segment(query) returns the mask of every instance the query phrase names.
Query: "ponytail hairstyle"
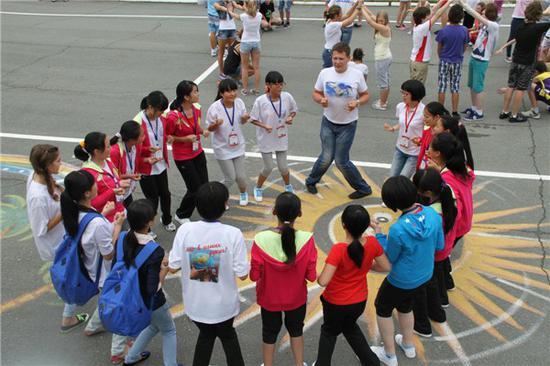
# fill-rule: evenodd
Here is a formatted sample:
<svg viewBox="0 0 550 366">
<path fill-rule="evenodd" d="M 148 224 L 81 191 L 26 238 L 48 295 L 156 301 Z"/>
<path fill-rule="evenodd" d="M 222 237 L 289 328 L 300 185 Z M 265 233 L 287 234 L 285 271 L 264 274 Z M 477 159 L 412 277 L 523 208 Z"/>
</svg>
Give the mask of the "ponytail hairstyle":
<svg viewBox="0 0 550 366">
<path fill-rule="evenodd" d="M 59 157 L 60 153 L 58 147 L 47 144 L 37 144 L 31 150 L 29 159 L 35 174 L 40 176 L 45 179 L 48 192 L 51 198 L 59 202 L 59 195 L 55 191 L 56 188 L 60 188 L 53 178 L 52 174 L 48 171 L 48 167 Z"/>
<path fill-rule="evenodd" d="M 337 5 L 332 5 L 328 10 L 326 14 L 326 20 L 333 20 L 337 18 L 337 16 L 342 14 L 342 12 L 341 7 Z"/>
<path fill-rule="evenodd" d="M 446 115 L 441 117 L 441 122 L 444 130 L 450 131 L 461 143 L 463 147 L 466 159 L 467 165 L 472 169 L 474 169 L 474 162 L 472 154 L 469 140 L 467 132 L 465 126 L 460 122 L 458 117 L 455 117 L 450 115 Z"/>
<path fill-rule="evenodd" d="M 434 101 L 425 105 L 425 109 L 433 116 L 441 117 L 445 115 L 450 115 L 449 111 L 440 103 L 436 101 Z"/>
<path fill-rule="evenodd" d="M 352 57 L 352 61 L 359 61 L 363 62 L 364 52 L 362 48 L 356 48 L 353 50 Z"/>
<path fill-rule="evenodd" d="M 138 140 L 142 132 L 141 125 L 135 121 L 131 120 L 123 123 L 121 127 L 119 132 L 114 135 L 110 140 L 110 146 L 117 144 L 121 140 L 126 143 L 131 140 Z"/>
<path fill-rule="evenodd" d="M 448 184 L 443 180 L 439 172 L 436 169 L 431 168 L 424 170 L 418 170 L 413 177 L 413 181 L 420 195 L 424 196 L 429 193 L 434 197 L 432 202 L 428 203 L 431 204 L 438 201 L 441 203 L 444 233 L 447 234 L 454 225 L 457 214 L 457 209 L 454 201 L 452 190 Z"/>
<path fill-rule="evenodd" d="M 144 110 L 150 107 L 157 111 L 165 111 L 168 107 L 168 100 L 166 96 L 160 91 L 154 91 L 150 93 L 150 94 L 143 98 L 140 104 L 140 110 Z"/>
<path fill-rule="evenodd" d="M 218 84 L 218 91 L 215 100 L 216 101 L 223 98 L 222 97 L 223 93 L 234 90 L 238 90 L 238 86 L 236 82 L 232 79 L 228 78 L 223 80 Z"/>
<path fill-rule="evenodd" d="M 177 110 L 181 111 L 182 107 L 182 103 L 183 103 L 186 97 L 190 97 L 192 92 L 195 87 L 198 89 L 197 84 L 192 81 L 187 80 L 183 80 L 177 85 L 176 92 L 176 98 L 170 105 L 170 110 Z"/>
<path fill-rule="evenodd" d="M 452 171 L 454 174 L 458 175 L 465 180 L 468 176 L 464 154 L 464 150 L 459 140 L 450 132 L 444 132 L 435 136 L 431 143 L 432 150 L 439 151 L 445 163 L 445 167 Z"/>
<path fill-rule="evenodd" d="M 86 135 L 84 140 L 78 145 L 74 148 L 74 154 L 76 158 L 82 161 L 86 161 L 93 157 L 95 150 L 104 151 L 106 147 L 105 142 L 106 134 L 99 132 L 91 132 Z"/>
<path fill-rule="evenodd" d="M 276 198 L 274 212 L 278 219 L 283 224 L 280 228 L 282 248 L 287 258 L 286 263 L 291 263 L 295 260 L 296 256 L 295 230 L 292 226 L 297 217 L 301 216 L 301 202 L 298 196 L 289 192 L 283 192 Z"/>
<path fill-rule="evenodd" d="M 367 210 L 362 205 L 348 205 L 344 210 L 341 217 L 342 223 L 346 231 L 352 236 L 353 240 L 347 247 L 347 253 L 350 258 L 355 264 L 357 268 L 361 268 L 364 257 L 364 247 L 360 240 L 363 234 L 370 224 L 370 216 Z"/>
<path fill-rule="evenodd" d="M 245 4 L 246 12 L 249 16 L 254 17 L 256 17 L 257 13 L 257 5 L 256 0 L 247 0 Z"/>
<path fill-rule="evenodd" d="M 78 217 L 80 211 L 93 212 L 93 210 L 80 205 L 79 201 L 85 198 L 85 193 L 91 191 L 93 186 L 95 183 L 94 177 L 88 172 L 84 170 L 78 170 L 70 173 L 65 177 L 64 182 L 65 189 L 62 193 L 60 199 L 61 214 L 66 232 L 73 237 L 77 234 L 79 225 Z"/>
<path fill-rule="evenodd" d="M 130 228 L 125 237 L 123 245 L 123 258 L 126 266 L 128 269 L 132 265 L 134 265 L 135 259 L 138 253 L 139 243 L 135 234 L 136 231 L 140 231 L 147 229 L 147 225 L 154 220 L 156 213 L 151 203 L 148 199 L 140 199 L 132 202 L 127 209 L 127 218 Z"/>
</svg>

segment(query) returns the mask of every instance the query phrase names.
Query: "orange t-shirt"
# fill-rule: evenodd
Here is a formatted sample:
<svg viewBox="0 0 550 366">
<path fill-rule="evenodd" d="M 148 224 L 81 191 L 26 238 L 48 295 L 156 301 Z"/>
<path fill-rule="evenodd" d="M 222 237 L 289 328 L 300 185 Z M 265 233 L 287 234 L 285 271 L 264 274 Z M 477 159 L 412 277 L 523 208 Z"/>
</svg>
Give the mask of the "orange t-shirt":
<svg viewBox="0 0 550 366">
<path fill-rule="evenodd" d="M 367 275 L 372 265 L 374 258 L 379 256 L 384 253 L 383 249 L 375 237 L 368 236 L 364 246 L 364 256 L 361 268 L 358 268 L 347 253 L 347 243 L 338 243 L 334 244 L 325 262 L 338 268 L 327 286 L 322 296 L 331 304 L 340 305 L 346 305 L 358 303 L 366 300 L 368 295 L 367 280 Z"/>
</svg>

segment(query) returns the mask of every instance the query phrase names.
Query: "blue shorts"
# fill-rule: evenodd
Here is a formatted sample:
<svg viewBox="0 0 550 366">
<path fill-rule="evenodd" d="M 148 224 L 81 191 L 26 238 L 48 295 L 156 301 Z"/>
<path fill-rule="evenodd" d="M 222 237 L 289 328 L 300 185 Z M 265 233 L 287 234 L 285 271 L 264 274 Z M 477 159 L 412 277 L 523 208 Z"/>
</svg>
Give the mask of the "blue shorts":
<svg viewBox="0 0 550 366">
<path fill-rule="evenodd" d="M 469 62 L 468 81 L 468 87 L 475 93 L 480 93 L 484 91 L 484 81 L 486 73 L 489 63 L 488 61 L 482 61 L 471 57 Z"/>
<path fill-rule="evenodd" d="M 219 29 L 219 17 L 213 17 L 215 16 L 208 15 L 208 28 L 210 33 L 217 33 Z"/>
<path fill-rule="evenodd" d="M 234 39 L 236 35 L 236 30 L 234 29 L 225 29 L 223 30 L 219 29 L 217 33 L 217 36 L 218 40 L 223 40 Z"/>
<path fill-rule="evenodd" d="M 279 11 L 288 10 L 286 11 L 290 10 L 291 6 L 292 6 L 293 0 L 281 0 L 279 2 L 278 9 Z"/>
<path fill-rule="evenodd" d="M 241 42 L 240 48 L 240 52 L 243 53 L 251 53 L 254 51 L 261 52 L 261 46 L 260 42 Z"/>
</svg>

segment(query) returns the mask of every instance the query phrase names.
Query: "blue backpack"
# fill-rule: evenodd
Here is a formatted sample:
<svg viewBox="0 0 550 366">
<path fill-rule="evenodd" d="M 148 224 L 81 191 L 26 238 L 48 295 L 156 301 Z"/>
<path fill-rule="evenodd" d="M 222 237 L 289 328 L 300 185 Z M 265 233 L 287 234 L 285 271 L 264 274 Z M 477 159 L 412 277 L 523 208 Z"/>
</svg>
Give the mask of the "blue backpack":
<svg viewBox="0 0 550 366">
<path fill-rule="evenodd" d="M 141 294 L 138 274 L 138 270 L 150 256 L 159 246 L 156 242 L 149 242 L 139 253 L 136 257 L 133 265 L 128 268 L 125 263 L 123 258 L 124 252 L 124 238 L 128 232 L 122 232 L 119 237 L 117 244 L 116 257 L 116 262 L 105 281 L 102 293 L 99 298 L 98 304 L 99 316 L 104 327 L 110 332 L 120 335 L 135 337 L 150 324 L 152 312 L 151 305 L 149 308 L 145 305 Z"/>
<path fill-rule="evenodd" d="M 72 237 L 66 233 L 61 243 L 57 249 L 53 263 L 50 269 L 52 283 L 59 297 L 67 304 L 75 304 L 79 306 L 84 305 L 99 292 L 98 284 L 100 277 L 102 265 L 102 257 L 100 256 L 95 282 L 91 280 L 80 256 L 81 252 L 81 239 L 84 232 L 89 223 L 96 217 L 102 217 L 102 215 L 96 212 L 88 212 L 80 222 L 76 237 Z"/>
</svg>

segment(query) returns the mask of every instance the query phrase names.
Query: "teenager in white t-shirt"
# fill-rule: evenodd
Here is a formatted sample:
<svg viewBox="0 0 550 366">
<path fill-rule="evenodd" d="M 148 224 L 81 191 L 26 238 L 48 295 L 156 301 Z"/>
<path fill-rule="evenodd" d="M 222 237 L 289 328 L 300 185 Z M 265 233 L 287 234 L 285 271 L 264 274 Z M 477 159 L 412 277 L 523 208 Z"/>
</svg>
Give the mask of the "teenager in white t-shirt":
<svg viewBox="0 0 550 366">
<path fill-rule="evenodd" d="M 341 8 L 342 14 L 346 15 L 346 19 L 355 9 L 360 9 L 363 3 L 363 0 L 330 0 L 327 5 L 329 9 L 333 6 L 338 6 Z M 351 18 L 351 22 L 342 26 L 341 38 L 337 42 L 342 42 L 349 45 L 351 42 L 353 27 L 353 19 L 360 13 L 355 13 Z"/>
<path fill-rule="evenodd" d="M 358 113 L 358 107 L 368 102 L 369 96 L 365 80 L 361 72 L 348 66 L 351 51 L 348 45 L 344 43 L 338 43 L 333 48 L 332 57 L 333 67 L 324 69 L 319 74 L 312 94 L 313 100 L 322 106 L 324 110 L 321 128 L 321 152 L 306 181 L 306 188 L 309 193 L 317 194 L 317 185 L 334 160 L 337 167 L 350 185 L 356 190 L 347 197 L 354 199 L 362 198 L 371 194 L 372 190 L 363 178 L 358 170 L 350 160 L 349 154 L 357 127 Z"/>
<path fill-rule="evenodd" d="M 215 339 L 219 337 L 222 343 L 228 365 L 237 366 L 244 366 L 244 362 L 236 333 L 233 324 L 234 319 L 240 312 L 239 294 L 236 277 L 244 280 L 248 277 L 249 267 L 246 244 L 242 233 L 238 228 L 223 224 L 219 220 L 225 212 L 229 196 L 227 188 L 219 182 L 210 182 L 204 184 L 197 192 L 197 209 L 203 220 L 184 224 L 178 229 L 169 258 L 169 271 L 173 273 L 181 270 L 182 292 L 186 314 L 196 324 L 200 331 L 195 348 L 193 365 L 208 365 L 210 360 Z"/>
<path fill-rule="evenodd" d="M 255 95 L 259 95 L 260 81 L 260 63 L 261 47 L 260 28 L 262 21 L 262 14 L 258 12 L 256 0 L 247 0 L 245 3 L 245 13 L 239 15 L 230 11 L 230 14 L 236 19 L 240 19 L 243 24 L 243 32 L 241 38 L 240 50 L 241 62 L 241 78 L 243 85 L 242 94 L 246 96 L 249 92 Z M 251 57 L 254 73 L 254 89 L 248 91 L 249 63 Z"/>
<path fill-rule="evenodd" d="M 352 25 L 354 17 L 356 16 L 358 12 L 356 2 L 352 7 L 348 9 L 350 11 L 343 12 L 342 8 L 338 5 L 333 5 L 328 8 L 326 18 L 327 16 L 327 22 L 324 30 L 325 42 L 322 56 L 323 64 L 323 68 L 327 68 L 332 66 L 332 59 L 331 54 L 333 46 L 341 41 L 342 35 L 342 29 L 348 26 Z"/>
<path fill-rule="evenodd" d="M 39 144 L 32 147 L 29 159 L 34 171 L 28 178 L 26 188 L 27 215 L 33 236 L 40 258 L 44 261 L 53 261 L 56 249 L 63 239 L 65 232 L 62 222 L 60 206 L 60 194 L 64 189 L 55 182 L 53 175 L 58 174 L 61 164 L 61 156 L 58 147 L 47 144 Z M 68 332 L 85 323 L 90 316 L 86 313 L 76 313 L 76 305 L 65 303 L 61 325 L 61 332 Z"/>
<path fill-rule="evenodd" d="M 223 79 L 218 86 L 218 94 L 216 100 L 209 108 L 207 112 L 206 122 L 211 135 L 211 141 L 215 156 L 224 175 L 224 183 L 229 189 L 236 180 L 240 193 L 239 205 L 244 206 L 248 205 L 247 180 L 244 163 L 245 155 L 245 139 L 241 129 L 240 125 L 246 123 L 250 117 L 246 110 L 246 107 L 243 101 L 237 97 L 237 91 L 238 87 L 235 81 L 231 79 Z"/>
<path fill-rule="evenodd" d="M 263 163 L 263 168 L 258 177 L 257 183 L 254 192 L 254 197 L 257 202 L 261 202 L 263 198 L 263 191 L 262 186 L 270 174 L 273 168 L 273 161 L 272 154 L 275 153 L 277 162 L 278 169 L 282 177 L 285 184 L 285 191 L 289 192 L 293 192 L 293 188 L 290 183 L 290 179 L 287 161 L 288 139 L 288 127 L 292 124 L 298 110 L 296 102 L 290 93 L 282 91 L 284 84 L 283 75 L 276 71 L 270 71 L 266 76 L 265 81 L 267 93 L 257 98 L 253 106 L 251 113 L 251 123 L 256 126 L 257 145 L 262 155 Z"/>
<path fill-rule="evenodd" d="M 423 114 L 425 105 L 421 102 L 426 93 L 423 83 L 417 80 L 407 80 L 401 86 L 401 94 L 403 101 L 396 106 L 396 115 L 399 123 L 393 126 L 387 123 L 384 124 L 384 130 L 391 132 L 398 132 L 396 147 L 391 166 L 390 177 L 402 175 L 411 178 L 416 169 L 416 165 L 420 151 L 420 147 L 415 141 L 420 140 L 423 134 L 424 124 Z"/>
<path fill-rule="evenodd" d="M 95 218 L 90 222 L 84 231 L 80 242 L 83 250 L 83 263 L 91 280 L 95 282 L 98 271 L 100 275 L 99 284 L 100 289 L 110 268 L 110 262 L 114 255 L 114 245 L 118 238 L 125 216 L 124 212 L 117 212 L 114 217 L 113 223 L 109 222 L 103 215 Z M 60 199 L 63 222 L 67 234 L 73 236 L 78 232 L 80 222 L 88 212 L 97 212 L 92 206 L 92 201 L 97 195 L 98 191 L 94 176 L 86 170 L 80 170 L 69 173 L 64 180 L 65 189 L 61 195 Z M 113 334 L 111 346 L 111 362 L 116 363 L 121 363 L 124 357 L 127 337 Z M 98 312 L 97 307 L 84 330 L 85 335 L 90 336 L 104 331 Z M 114 210 L 114 202 L 110 201 L 104 206 L 102 214 Z M 99 269 L 100 258 L 102 258 L 101 268 Z"/>
<path fill-rule="evenodd" d="M 366 83 L 368 80 L 368 71 L 369 73 L 368 67 L 363 61 L 364 56 L 364 52 L 362 48 L 357 48 L 353 50 L 352 57 L 351 61 L 348 64 L 348 66 L 359 70 L 363 75 Z"/>
</svg>

